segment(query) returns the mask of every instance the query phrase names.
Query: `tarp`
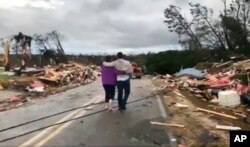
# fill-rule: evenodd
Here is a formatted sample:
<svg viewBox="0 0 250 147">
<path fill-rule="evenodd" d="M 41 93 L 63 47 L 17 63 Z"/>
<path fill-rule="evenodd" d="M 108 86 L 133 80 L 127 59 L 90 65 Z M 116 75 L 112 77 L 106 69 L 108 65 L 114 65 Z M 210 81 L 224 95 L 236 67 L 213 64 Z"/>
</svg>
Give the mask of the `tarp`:
<svg viewBox="0 0 250 147">
<path fill-rule="evenodd" d="M 187 68 L 180 71 L 180 72 L 176 74 L 176 76 L 177 78 L 185 76 L 192 77 L 190 78 L 204 79 L 205 77 L 205 73 L 203 71 L 195 69 L 196 68 Z"/>
</svg>

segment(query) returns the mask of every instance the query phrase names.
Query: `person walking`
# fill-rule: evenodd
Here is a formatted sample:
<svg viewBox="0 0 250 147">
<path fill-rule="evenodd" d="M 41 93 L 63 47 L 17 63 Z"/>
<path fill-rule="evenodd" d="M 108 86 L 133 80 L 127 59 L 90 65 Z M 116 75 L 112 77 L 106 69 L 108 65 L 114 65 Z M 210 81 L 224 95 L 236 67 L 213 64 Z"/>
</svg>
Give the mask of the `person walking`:
<svg viewBox="0 0 250 147">
<path fill-rule="evenodd" d="M 130 78 L 133 72 L 132 66 L 130 62 L 129 61 L 124 59 L 124 56 L 122 52 L 118 52 L 117 55 L 117 57 L 118 59 L 112 62 L 103 62 L 103 66 L 114 67 L 116 70 L 124 72 L 127 74 L 117 75 L 117 80 L 118 98 L 118 102 L 119 110 L 122 111 L 126 110 L 126 106 L 128 98 L 129 98 L 130 92 Z"/>
<path fill-rule="evenodd" d="M 101 68 L 101 72 L 102 84 L 105 91 L 105 103 L 106 101 L 105 108 L 108 109 L 110 111 L 112 111 L 112 104 L 115 94 L 115 89 L 117 77 L 117 74 L 114 67 L 108 67 L 103 65 Z M 105 62 L 111 62 L 111 57 L 109 56 L 107 56 L 105 60 Z"/>
</svg>

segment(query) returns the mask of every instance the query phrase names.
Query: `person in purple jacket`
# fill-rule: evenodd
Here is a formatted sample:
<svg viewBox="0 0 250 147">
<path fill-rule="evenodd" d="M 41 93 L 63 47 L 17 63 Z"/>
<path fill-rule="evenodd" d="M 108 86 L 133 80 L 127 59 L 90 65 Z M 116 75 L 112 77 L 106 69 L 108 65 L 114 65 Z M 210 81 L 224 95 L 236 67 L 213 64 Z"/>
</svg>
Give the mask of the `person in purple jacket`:
<svg viewBox="0 0 250 147">
<path fill-rule="evenodd" d="M 101 72 L 102 84 L 105 91 L 105 101 L 106 103 L 105 108 L 109 110 L 110 111 L 112 111 L 112 102 L 114 98 L 115 94 L 115 90 L 116 82 L 118 71 L 116 71 L 114 67 L 110 67 L 102 66 L 101 68 Z M 107 62 L 111 62 L 111 58 L 110 56 L 106 56 L 105 61 Z"/>
</svg>

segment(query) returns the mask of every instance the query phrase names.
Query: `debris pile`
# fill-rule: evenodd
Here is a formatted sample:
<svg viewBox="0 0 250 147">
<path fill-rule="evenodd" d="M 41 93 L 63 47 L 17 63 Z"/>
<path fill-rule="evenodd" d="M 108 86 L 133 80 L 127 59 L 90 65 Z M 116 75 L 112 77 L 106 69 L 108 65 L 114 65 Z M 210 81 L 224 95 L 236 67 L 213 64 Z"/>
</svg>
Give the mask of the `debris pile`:
<svg viewBox="0 0 250 147">
<path fill-rule="evenodd" d="M 67 85 L 67 86 L 80 85 L 90 83 L 96 80 L 100 74 L 100 69 L 98 66 L 92 65 L 83 65 L 76 63 L 71 63 L 67 64 L 60 64 L 57 66 L 46 66 L 42 68 L 28 68 L 24 70 L 23 70 L 17 75 L 21 75 L 19 76 L 13 75 L 9 76 L 10 78 L 8 87 L 12 87 L 10 88 L 13 89 L 17 90 L 17 88 L 16 87 L 21 85 L 26 87 L 22 89 L 24 89 L 30 92 L 44 92 L 47 86 L 48 87 L 61 87 Z M 0 80 L 0 89 L 4 89 L 1 82 Z M 15 70 L 12 72 L 15 73 Z"/>
<path fill-rule="evenodd" d="M 60 86 L 71 84 L 84 84 L 92 82 L 96 80 L 99 74 L 97 70 L 99 68 L 93 65 L 91 66 L 84 66 L 80 64 L 74 63 L 71 64 L 60 64 L 59 66 L 55 67 L 44 67 L 44 73 L 43 75 L 39 75 L 38 78 L 42 81 L 46 83 L 47 82 L 52 82 L 58 85 L 62 85 Z"/>
<path fill-rule="evenodd" d="M 199 67 L 210 67 L 210 69 L 199 70 L 195 68 L 190 68 L 181 70 L 180 72 L 173 75 L 158 75 L 152 79 L 164 79 L 164 83 L 161 88 L 166 88 L 170 89 L 177 94 L 181 95 L 179 90 L 188 90 L 190 94 L 202 100 L 212 104 L 219 105 L 224 108 L 228 108 L 235 111 L 241 105 L 246 106 L 250 104 L 250 75 L 249 77 L 250 69 L 250 60 L 245 60 L 243 61 L 239 61 L 234 63 L 234 61 L 229 61 L 221 63 L 215 63 L 211 66 L 206 66 L 208 65 L 203 66 L 199 63 Z M 241 109 L 240 113 L 242 117 L 246 116 L 245 113 L 247 111 Z"/>
<path fill-rule="evenodd" d="M 8 75 L 8 79 L 4 80 L 9 84 L 4 88 L 1 84 L 0 80 L 0 90 L 6 91 L 7 89 L 22 92 L 22 95 L 11 97 L 5 100 L 0 100 L 0 112 L 5 110 L 14 108 L 21 105 L 26 102 L 30 101 L 29 97 L 30 98 L 41 98 L 45 97 L 50 94 L 52 94 L 82 85 L 90 83 L 96 80 L 100 75 L 100 67 L 93 65 L 84 65 L 76 63 L 71 63 L 67 64 L 60 64 L 57 66 L 48 66 L 41 68 L 27 68 L 26 70 L 22 70 L 20 74 L 21 76 L 12 75 Z M 15 71 L 12 72 L 15 73 Z"/>
</svg>

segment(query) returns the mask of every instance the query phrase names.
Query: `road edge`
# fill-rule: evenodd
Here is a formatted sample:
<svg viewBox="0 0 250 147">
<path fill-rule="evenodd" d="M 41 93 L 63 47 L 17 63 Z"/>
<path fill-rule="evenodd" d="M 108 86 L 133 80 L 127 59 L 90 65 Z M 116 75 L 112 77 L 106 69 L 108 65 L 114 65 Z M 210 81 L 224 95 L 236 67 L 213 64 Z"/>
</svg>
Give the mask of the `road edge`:
<svg viewBox="0 0 250 147">
<path fill-rule="evenodd" d="M 168 112 L 162 101 L 162 97 L 158 95 L 156 96 L 159 107 L 161 114 L 162 118 L 165 120 L 169 119 L 170 117 L 167 112 Z M 177 142 L 176 142 L 177 140 L 174 136 L 170 131 L 169 129 L 168 131 L 166 131 L 167 134 L 170 140 L 170 143 L 172 147 L 177 147 Z"/>
</svg>

